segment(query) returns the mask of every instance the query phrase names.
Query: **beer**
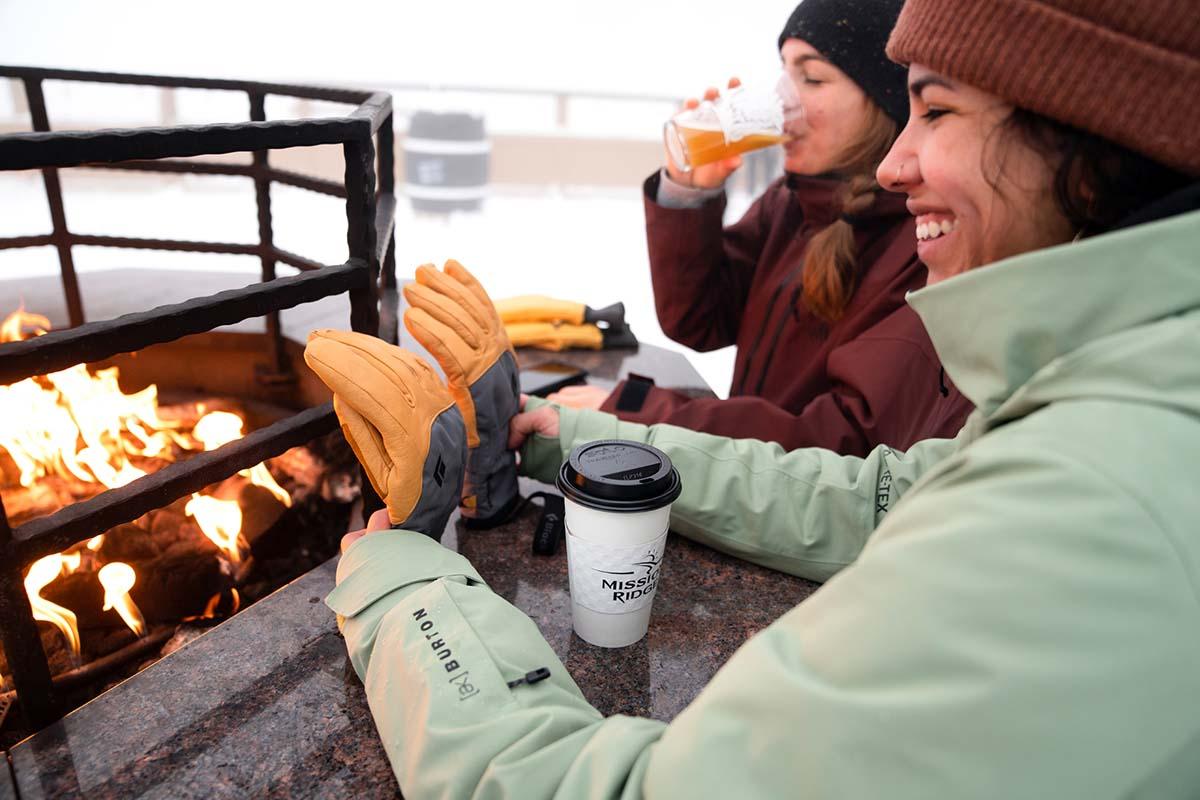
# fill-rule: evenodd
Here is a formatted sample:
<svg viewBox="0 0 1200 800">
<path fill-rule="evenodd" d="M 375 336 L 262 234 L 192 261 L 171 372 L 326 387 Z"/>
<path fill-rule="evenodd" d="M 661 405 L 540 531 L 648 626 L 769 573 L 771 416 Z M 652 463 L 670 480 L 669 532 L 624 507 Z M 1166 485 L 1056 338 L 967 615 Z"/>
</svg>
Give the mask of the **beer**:
<svg viewBox="0 0 1200 800">
<path fill-rule="evenodd" d="M 672 120 L 665 131 L 668 149 L 677 166 L 686 171 L 707 164 L 717 162 L 735 155 L 785 142 L 789 136 L 773 132 L 753 132 L 731 141 L 719 126 L 686 125 Z"/>
</svg>

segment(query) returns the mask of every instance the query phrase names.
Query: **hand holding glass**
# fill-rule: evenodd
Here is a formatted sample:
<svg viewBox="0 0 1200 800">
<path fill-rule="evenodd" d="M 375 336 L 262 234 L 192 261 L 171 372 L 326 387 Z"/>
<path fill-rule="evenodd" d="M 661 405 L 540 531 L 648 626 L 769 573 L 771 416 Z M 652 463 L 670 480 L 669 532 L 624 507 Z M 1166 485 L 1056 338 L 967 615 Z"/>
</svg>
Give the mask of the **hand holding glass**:
<svg viewBox="0 0 1200 800">
<path fill-rule="evenodd" d="M 781 143 L 791 138 L 785 130 L 804 115 L 792 78 L 784 73 L 773 87 L 757 89 L 739 86 L 712 100 L 706 99 L 697 106 L 680 112 L 664 124 L 664 139 L 668 153 L 676 168 L 686 173 L 699 166 L 717 162 L 745 152 Z"/>
</svg>

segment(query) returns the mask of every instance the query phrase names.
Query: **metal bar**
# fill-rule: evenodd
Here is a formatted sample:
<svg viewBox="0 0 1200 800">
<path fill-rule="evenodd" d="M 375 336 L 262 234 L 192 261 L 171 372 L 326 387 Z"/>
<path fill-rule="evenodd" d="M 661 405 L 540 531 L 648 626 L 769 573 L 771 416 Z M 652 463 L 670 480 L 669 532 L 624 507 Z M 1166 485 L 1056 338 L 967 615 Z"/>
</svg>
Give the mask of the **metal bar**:
<svg viewBox="0 0 1200 800">
<path fill-rule="evenodd" d="M 393 233 L 397 203 L 395 196 L 389 193 L 378 195 L 375 219 L 377 256 L 381 261 L 385 259 Z M 385 268 L 381 279 L 384 286 L 395 286 L 394 265 L 390 276 Z"/>
<path fill-rule="evenodd" d="M 53 243 L 58 252 L 61 277 L 70 323 L 73 327 L 81 325 L 85 320 L 82 302 L 72 256 L 70 236 L 67 226 L 61 188 L 57 169 L 43 169 L 42 173 L 51 215 Z M 50 131 L 50 127 L 40 80 L 27 79 L 24 84 L 34 130 L 45 133 Z"/>
<path fill-rule="evenodd" d="M 268 173 L 271 180 L 303 189 L 323 194 L 342 198 L 346 198 L 346 191 L 344 186 L 336 182 L 317 178 L 290 171 L 273 168 Z"/>
<path fill-rule="evenodd" d="M 370 136 L 363 139 L 346 142 L 343 147 L 345 156 L 345 182 L 347 193 L 346 209 L 348 226 L 347 235 L 350 259 L 360 259 L 368 264 L 369 283 L 351 292 L 351 326 L 353 330 L 375 334 L 378 328 L 378 309 L 377 286 L 379 271 L 379 257 L 376 247 L 376 208 L 374 149 Z"/>
<path fill-rule="evenodd" d="M 55 244 L 53 234 L 43 234 L 17 237 L 0 238 L 0 250 L 50 245 Z"/>
<path fill-rule="evenodd" d="M 303 256 L 276 247 L 274 251 L 276 260 L 283 263 L 301 270 L 306 271 L 324 269 L 326 265 Z"/>
<path fill-rule="evenodd" d="M 301 120 L 284 120 L 160 128 L 146 128 L 47 133 L 18 133 L 0 136 L 0 170 L 79 166 L 85 164 L 177 157 L 341 143 L 368 135 L 371 123 L 370 119 L 352 116 Z"/>
<path fill-rule="evenodd" d="M 170 159 L 151 161 L 129 161 L 109 163 L 92 163 L 79 165 L 85 169 L 105 169 L 175 173 L 252 176 L 254 166 L 247 164 L 235 164 L 208 162 L 185 161 Z"/>
<path fill-rule="evenodd" d="M 395 181 L 394 150 L 395 140 L 393 122 L 394 114 L 389 112 L 384 118 L 378 130 L 379 170 L 380 175 L 379 188 L 380 195 L 389 195 L 394 194 L 394 185 Z"/>
<path fill-rule="evenodd" d="M 381 126 L 386 118 L 392 114 L 392 100 L 390 95 L 384 92 L 375 92 L 350 115 L 353 117 L 367 119 L 370 123 L 370 132 L 373 136 Z"/>
<path fill-rule="evenodd" d="M 371 99 L 372 93 L 365 91 L 330 87 L 269 83 L 223 79 L 210 79 L 125 73 L 113 73 L 0 65 L 0 76 L 22 79 L 59 80 L 168 87 L 224 90 L 244 92 L 257 91 L 267 94 L 276 94 L 357 105 Z"/>
<path fill-rule="evenodd" d="M 70 241 L 76 245 L 178 251 L 188 251 L 243 255 L 259 255 L 259 247 L 254 244 L 197 241 L 106 236 L 87 234 L 71 234 Z"/>
<path fill-rule="evenodd" d="M 255 150 L 252 155 L 259 231 L 258 253 L 261 261 L 261 278 L 264 283 L 276 278 L 276 267 L 271 208 L 268 150 Z M 279 310 L 272 310 L 265 315 L 268 344 L 274 377 L 290 375 L 292 371 L 285 351 Z M 266 121 L 265 94 L 252 90 L 249 94 L 251 120 L 261 122 Z"/>
<path fill-rule="evenodd" d="M 12 557 L 13 535 L 2 502 L 0 502 L 0 550 L 4 557 L 0 559 L 0 623 L 0 638 L 27 725 L 36 730 L 57 718 L 56 703 L 53 693 L 50 671 L 37 626 L 23 583 L 23 563 Z"/>
<path fill-rule="evenodd" d="M 146 513 L 229 477 L 239 471 L 339 428 L 331 403 L 325 403 L 253 432 L 241 439 L 170 465 L 121 487 L 109 490 L 88 500 L 76 503 L 52 514 L 32 520 L 12 531 L 18 563 L 30 563 L 43 556 L 63 550 L 112 527 L 135 520 Z"/>
<path fill-rule="evenodd" d="M 367 261 L 354 259 L 347 263 L 223 292 L 210 296 L 127 315 L 111 320 L 89 323 L 74 329 L 58 330 L 26 340 L 0 344 L 0 386 L 29 377 L 57 371 L 78 363 L 98 361 L 109 357 L 261 315 L 271 310 L 280 310 L 346 291 L 361 293 L 371 283 Z"/>
<path fill-rule="evenodd" d="M 361 259 L 368 264 L 366 285 L 350 291 L 351 313 L 351 326 L 353 330 L 378 336 L 380 327 L 378 285 L 379 263 L 376 241 L 375 155 L 372 137 L 368 135 L 344 144 L 347 227 L 347 240 L 351 259 Z M 364 520 L 383 505 L 364 470 L 361 482 Z"/>
</svg>

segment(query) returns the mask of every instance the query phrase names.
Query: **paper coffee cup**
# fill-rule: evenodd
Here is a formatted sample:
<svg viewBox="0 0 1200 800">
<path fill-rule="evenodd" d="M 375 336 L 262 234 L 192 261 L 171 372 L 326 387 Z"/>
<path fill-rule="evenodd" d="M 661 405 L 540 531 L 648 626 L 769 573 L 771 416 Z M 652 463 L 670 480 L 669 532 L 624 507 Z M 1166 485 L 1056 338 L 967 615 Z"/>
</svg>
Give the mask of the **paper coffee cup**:
<svg viewBox="0 0 1200 800">
<path fill-rule="evenodd" d="M 635 643 L 646 634 L 666 542 L 671 504 L 681 493 L 680 477 L 667 455 L 653 446 L 618 440 L 603 440 L 575 447 L 560 470 L 556 485 L 564 496 L 568 567 L 574 631 L 585 641 L 601 647 L 622 647 Z"/>
</svg>

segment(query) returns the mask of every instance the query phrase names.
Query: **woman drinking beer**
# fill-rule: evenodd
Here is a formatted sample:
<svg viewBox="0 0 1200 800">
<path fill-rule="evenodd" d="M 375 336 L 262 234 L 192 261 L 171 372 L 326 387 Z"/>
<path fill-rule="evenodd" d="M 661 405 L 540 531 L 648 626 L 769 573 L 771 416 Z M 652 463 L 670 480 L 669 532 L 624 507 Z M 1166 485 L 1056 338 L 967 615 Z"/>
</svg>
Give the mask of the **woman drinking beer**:
<svg viewBox="0 0 1200 800">
<path fill-rule="evenodd" d="M 598 408 L 641 423 L 668 423 L 725 436 L 776 441 L 790 449 L 812 445 L 861 456 L 880 443 L 903 448 L 925 438 L 955 435 L 971 406 L 942 374 L 940 363 L 916 314 L 904 304 L 904 294 L 925 285 L 926 269 L 916 256 L 917 236 L 902 195 L 881 189 L 874 173 L 908 116 L 904 69 L 888 60 L 883 49 L 902 0 L 806 0 L 794 10 L 779 38 L 780 55 L 803 108 L 802 119 L 788 123 L 783 177 L 773 183 L 738 222 L 722 230 L 726 181 L 742 162 L 739 155 L 684 171 L 672 161 L 645 182 L 647 234 L 657 312 L 663 330 L 676 341 L 702 351 L 737 345 L 733 382 L 727 400 L 696 399 L 641 383 L 623 383 L 611 394 L 597 387 L 571 387 L 551 398 L 560 404 Z"/>
</svg>

